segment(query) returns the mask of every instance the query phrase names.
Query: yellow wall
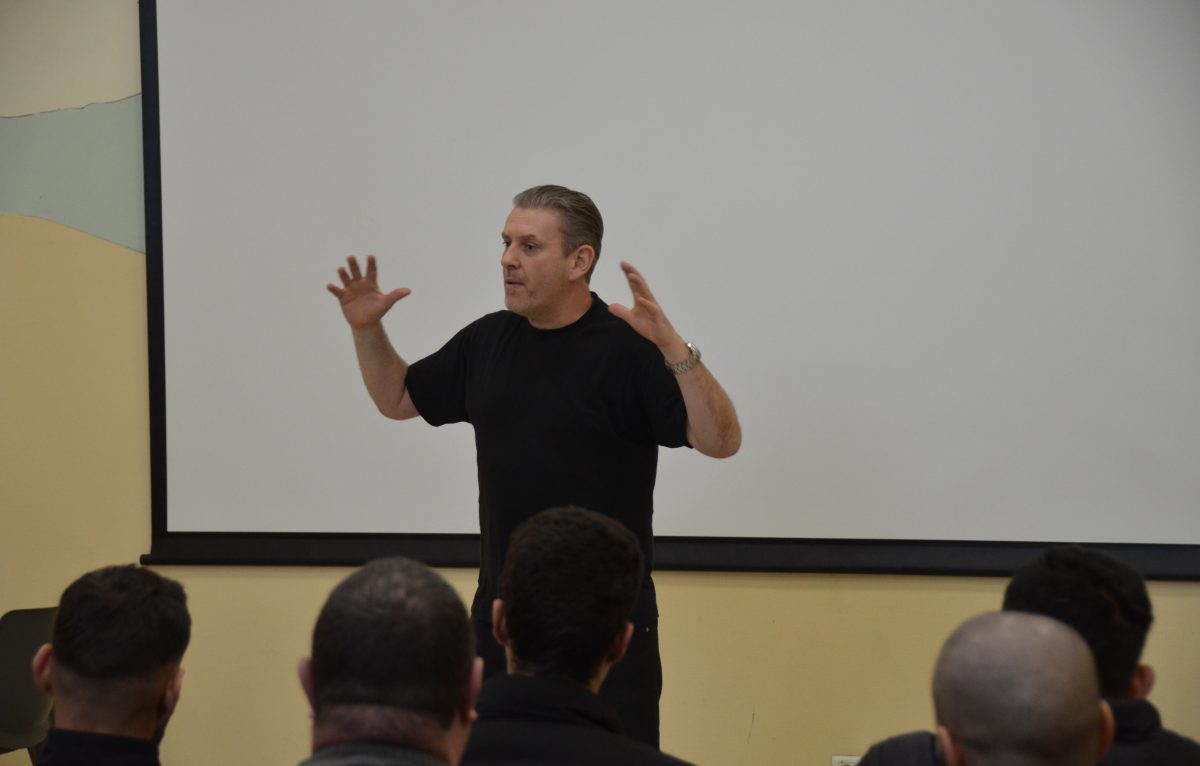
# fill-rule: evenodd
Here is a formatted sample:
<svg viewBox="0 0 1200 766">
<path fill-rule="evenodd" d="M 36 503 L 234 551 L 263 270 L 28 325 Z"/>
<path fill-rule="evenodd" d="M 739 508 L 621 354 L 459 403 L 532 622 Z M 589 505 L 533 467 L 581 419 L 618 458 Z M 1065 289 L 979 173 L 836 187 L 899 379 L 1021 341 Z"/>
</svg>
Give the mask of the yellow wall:
<svg viewBox="0 0 1200 766">
<path fill-rule="evenodd" d="M 144 256 L 51 221 L 0 214 L 0 519 L 0 610 L 53 604 L 64 585 L 83 571 L 109 563 L 133 561 L 149 547 L 149 492 Z M 663 747 L 704 765 L 791 763 L 824 766 L 832 753 L 860 753 L 873 739 L 930 724 L 927 681 L 935 652 L 950 629 L 968 615 L 996 607 L 1003 582 L 993 579 L 692 573 L 659 574 L 666 687 L 663 700 Z M 231 764 L 298 762 L 306 753 L 307 717 L 293 672 L 322 599 L 346 570 L 310 568 L 170 568 L 162 570 L 186 584 L 195 622 L 182 702 L 164 743 L 163 761 L 178 766 L 221 760 Z M 59 48 L 58 58 L 30 62 L 22 77 L 41 103 L 62 106 L 130 96 L 127 72 L 138 62 L 130 0 L 92 4 L 50 0 L 0 0 L 0 52 L 14 36 L 44 35 Z M 1160 684 L 1153 696 L 1169 726 L 1200 734 L 1200 664 L 1194 642 L 1200 631 L 1200 584 L 1155 583 L 1151 590 L 1159 617 L 1146 657 L 1159 668 Z M 104 24 L 91 20 L 89 43 L 78 50 L 62 43 L 80 35 L 69 9 L 105 8 Z M 92 94 L 79 92 L 73 70 L 96 70 L 97 50 L 112 76 Z M 474 572 L 445 572 L 465 596 L 470 594 Z M 0 88 L 0 114 L 23 114 L 4 99 L 11 92 Z M 0 756 L 0 766 L 27 762 L 22 754 Z"/>
</svg>

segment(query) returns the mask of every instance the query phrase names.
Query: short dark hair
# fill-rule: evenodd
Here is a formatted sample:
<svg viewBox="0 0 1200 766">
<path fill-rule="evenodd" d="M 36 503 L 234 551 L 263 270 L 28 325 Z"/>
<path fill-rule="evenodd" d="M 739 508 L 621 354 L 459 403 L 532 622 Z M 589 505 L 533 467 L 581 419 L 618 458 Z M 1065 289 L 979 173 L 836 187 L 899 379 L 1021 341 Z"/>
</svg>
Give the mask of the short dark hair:
<svg viewBox="0 0 1200 766">
<path fill-rule="evenodd" d="M 52 642 L 55 662 L 83 680 L 100 681 L 147 676 L 162 668 L 180 663 L 189 642 L 191 622 L 184 590 L 179 583 L 133 564 L 107 567 L 87 573 L 70 584 L 62 594 L 53 627 Z"/>
<path fill-rule="evenodd" d="M 608 650 L 629 619 L 639 593 L 644 558 L 636 537 L 620 522 L 598 513 L 572 507 L 547 510 L 525 521 L 511 537 L 498 592 L 504 603 L 505 619 L 515 665 L 519 671 L 536 675 L 564 677 L 584 684 L 594 676 Z"/>
<path fill-rule="evenodd" d="M 475 656 L 473 633 L 464 604 L 446 580 L 425 565 L 402 557 L 374 560 L 348 576 L 331 592 L 320 613 L 313 632 L 311 665 L 316 719 L 341 706 L 374 706 L 396 708 L 429 718 L 448 729 L 460 704 Z"/>
<path fill-rule="evenodd" d="M 603 220 L 597 207 L 588 195 L 558 185 L 539 185 L 521 192 L 513 198 L 514 207 L 526 209 L 552 209 L 559 213 L 560 225 L 564 240 L 564 254 L 569 254 L 585 244 L 590 245 L 594 251 L 595 257 L 586 277 L 590 282 L 590 277 L 600 256 L 603 233 Z"/>
<path fill-rule="evenodd" d="M 1092 650 L 1104 696 L 1117 697 L 1126 695 L 1153 620 L 1153 612 L 1144 579 L 1135 568 L 1106 553 L 1077 546 L 1059 546 L 1048 549 L 1016 572 L 1006 589 L 1003 604 L 1005 610 L 1037 613 L 1063 621 L 1079 632 Z"/>
</svg>

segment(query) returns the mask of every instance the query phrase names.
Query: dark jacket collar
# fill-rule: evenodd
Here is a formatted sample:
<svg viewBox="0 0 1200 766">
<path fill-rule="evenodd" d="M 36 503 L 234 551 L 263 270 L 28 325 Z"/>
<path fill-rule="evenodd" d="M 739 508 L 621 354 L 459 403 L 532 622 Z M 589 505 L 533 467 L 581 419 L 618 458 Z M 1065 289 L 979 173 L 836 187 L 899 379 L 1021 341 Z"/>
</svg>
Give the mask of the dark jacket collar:
<svg viewBox="0 0 1200 766">
<path fill-rule="evenodd" d="M 480 720 L 501 719 L 515 719 L 572 723 L 598 727 L 621 734 L 621 727 L 614 713 L 594 694 L 578 683 L 564 679 L 516 675 L 494 677 L 483 685 L 476 707 Z"/>
<path fill-rule="evenodd" d="M 1115 743 L 1134 743 L 1141 742 L 1162 729 L 1161 719 L 1157 710 L 1148 700 L 1108 699 L 1107 701 L 1112 710 L 1115 723 Z"/>
<path fill-rule="evenodd" d="M 108 764 L 121 764 L 125 766 L 159 766 L 158 745 L 151 741 L 124 737 L 52 728 L 40 754 L 38 762 L 50 766 L 84 764 L 91 766 L 104 766 Z"/>
</svg>

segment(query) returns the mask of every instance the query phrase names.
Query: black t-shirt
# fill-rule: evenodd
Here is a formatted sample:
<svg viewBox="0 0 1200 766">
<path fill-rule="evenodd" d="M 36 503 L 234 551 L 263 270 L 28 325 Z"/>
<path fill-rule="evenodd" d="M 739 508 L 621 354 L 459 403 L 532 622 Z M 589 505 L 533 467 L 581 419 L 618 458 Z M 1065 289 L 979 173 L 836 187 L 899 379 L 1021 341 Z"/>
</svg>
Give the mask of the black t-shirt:
<svg viewBox="0 0 1200 766">
<path fill-rule="evenodd" d="M 562 328 L 538 331 L 522 316 L 506 311 L 489 314 L 465 327 L 437 352 L 409 366 L 406 382 L 409 395 L 423 418 L 433 426 L 464 421 L 474 426 L 477 452 L 481 546 L 480 581 L 471 613 L 488 620 L 510 534 L 523 520 L 547 508 L 571 505 L 609 514 L 634 531 L 646 555 L 647 573 L 652 567 L 652 517 L 658 446 L 686 446 L 686 412 L 678 384 L 664 365 L 661 353 L 619 318 L 593 293 L 591 307 L 577 322 Z M 641 624 L 657 617 L 649 576 L 633 618 Z"/>
<path fill-rule="evenodd" d="M 52 728 L 35 762 L 42 766 L 159 766 L 158 746 L 155 742 L 118 736 Z"/>
</svg>

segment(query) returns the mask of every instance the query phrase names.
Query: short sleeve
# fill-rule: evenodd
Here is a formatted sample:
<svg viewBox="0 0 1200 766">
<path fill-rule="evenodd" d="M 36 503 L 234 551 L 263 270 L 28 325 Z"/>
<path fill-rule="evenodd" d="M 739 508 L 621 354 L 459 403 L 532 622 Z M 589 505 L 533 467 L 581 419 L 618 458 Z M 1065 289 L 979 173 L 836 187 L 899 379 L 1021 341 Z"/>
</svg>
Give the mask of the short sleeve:
<svg viewBox="0 0 1200 766">
<path fill-rule="evenodd" d="M 669 448 L 691 446 L 687 440 L 687 412 L 679 385 L 674 376 L 666 367 L 656 349 L 642 362 L 639 376 L 642 406 L 647 416 L 654 441 L 661 446 Z"/>
<path fill-rule="evenodd" d="M 470 352 L 477 322 L 460 331 L 436 352 L 410 365 L 407 374 L 405 384 L 409 395 L 417 410 L 425 421 L 433 426 L 468 421 L 466 399 Z"/>
</svg>

